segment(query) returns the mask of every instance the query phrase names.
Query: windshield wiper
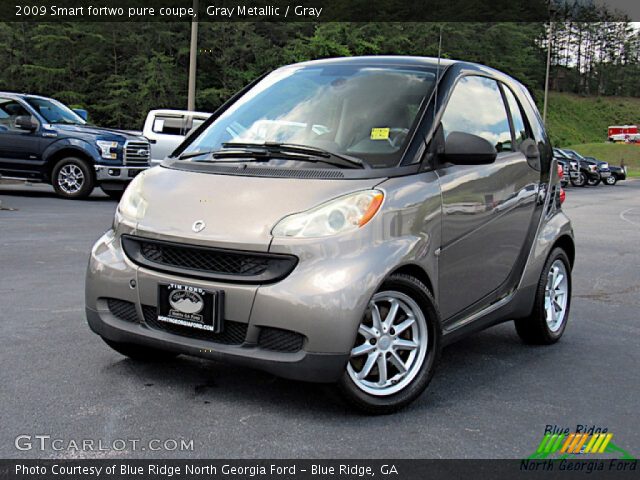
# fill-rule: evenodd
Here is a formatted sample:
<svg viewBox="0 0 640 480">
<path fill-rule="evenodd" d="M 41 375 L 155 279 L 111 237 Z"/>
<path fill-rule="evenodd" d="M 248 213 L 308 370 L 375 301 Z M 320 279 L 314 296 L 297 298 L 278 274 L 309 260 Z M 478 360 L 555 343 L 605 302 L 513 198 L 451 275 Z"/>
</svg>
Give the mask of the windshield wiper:
<svg viewBox="0 0 640 480">
<path fill-rule="evenodd" d="M 227 142 L 222 144 L 224 149 L 246 149 L 252 151 L 255 149 L 260 149 L 275 153 L 284 154 L 291 158 L 291 154 L 299 154 L 308 157 L 308 161 L 314 161 L 313 158 L 321 157 L 317 161 L 327 163 L 336 166 L 343 166 L 354 168 L 369 168 L 369 165 L 359 158 L 332 152 L 320 148 L 297 144 L 272 142 L 256 143 Z M 335 159 L 330 162 L 326 159 Z"/>
</svg>

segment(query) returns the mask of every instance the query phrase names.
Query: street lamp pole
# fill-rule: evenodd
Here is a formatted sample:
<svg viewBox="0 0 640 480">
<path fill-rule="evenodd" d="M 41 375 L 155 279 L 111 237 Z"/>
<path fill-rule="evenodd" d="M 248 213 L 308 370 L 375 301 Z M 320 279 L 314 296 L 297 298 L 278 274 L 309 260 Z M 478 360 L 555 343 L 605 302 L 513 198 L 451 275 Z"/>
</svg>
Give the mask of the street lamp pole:
<svg viewBox="0 0 640 480">
<path fill-rule="evenodd" d="M 198 23 L 197 19 L 198 7 L 198 0 L 193 0 L 193 7 L 196 17 L 192 19 L 191 28 L 190 57 L 189 65 L 188 88 L 188 110 L 193 111 L 195 110 L 196 81 L 198 41 Z"/>
</svg>

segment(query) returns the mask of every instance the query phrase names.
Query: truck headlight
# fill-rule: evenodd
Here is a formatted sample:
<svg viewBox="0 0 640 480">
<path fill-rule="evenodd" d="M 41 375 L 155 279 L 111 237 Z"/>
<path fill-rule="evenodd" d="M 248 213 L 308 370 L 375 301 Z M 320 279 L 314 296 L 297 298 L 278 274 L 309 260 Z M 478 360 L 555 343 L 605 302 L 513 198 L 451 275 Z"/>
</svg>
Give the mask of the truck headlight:
<svg viewBox="0 0 640 480">
<path fill-rule="evenodd" d="M 367 190 L 349 194 L 329 201 L 307 211 L 286 216 L 274 226 L 271 234 L 275 237 L 304 238 L 323 237 L 353 231 L 367 224 L 375 215 L 378 211 L 384 198 L 383 192 L 378 190 Z"/>
<path fill-rule="evenodd" d="M 101 154 L 102 158 L 109 159 L 117 159 L 117 154 L 118 142 L 114 141 L 98 140 L 96 143 Z"/>
</svg>

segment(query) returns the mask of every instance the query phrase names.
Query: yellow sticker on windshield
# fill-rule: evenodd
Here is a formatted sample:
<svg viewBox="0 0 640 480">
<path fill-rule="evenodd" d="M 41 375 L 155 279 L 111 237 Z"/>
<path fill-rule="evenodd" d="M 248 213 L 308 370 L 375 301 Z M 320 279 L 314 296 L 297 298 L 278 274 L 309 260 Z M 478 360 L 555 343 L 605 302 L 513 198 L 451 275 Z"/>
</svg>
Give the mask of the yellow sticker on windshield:
<svg viewBox="0 0 640 480">
<path fill-rule="evenodd" d="M 389 139 L 390 128 L 386 127 L 384 128 L 372 128 L 371 130 L 370 139 L 373 140 L 385 140 Z"/>
</svg>

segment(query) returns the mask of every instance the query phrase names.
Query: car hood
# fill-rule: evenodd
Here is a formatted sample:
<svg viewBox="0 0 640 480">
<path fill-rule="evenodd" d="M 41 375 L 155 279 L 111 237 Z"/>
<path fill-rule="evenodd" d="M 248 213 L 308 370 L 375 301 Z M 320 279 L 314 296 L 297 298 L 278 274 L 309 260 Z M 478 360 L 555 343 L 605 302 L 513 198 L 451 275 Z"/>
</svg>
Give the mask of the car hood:
<svg viewBox="0 0 640 480">
<path fill-rule="evenodd" d="M 384 179 L 331 180 L 322 179 L 272 178 L 214 174 L 177 170 L 158 166 L 143 172 L 138 180 L 146 208 L 136 227 L 136 234 L 146 237 L 226 248 L 260 251 L 268 251 L 272 237 L 271 230 L 278 221 L 288 215 L 306 210 L 344 194 L 374 187 Z M 192 227 L 196 221 L 203 221 L 206 227 L 196 234 Z"/>
<path fill-rule="evenodd" d="M 146 139 L 140 135 L 136 135 L 135 132 L 99 127 L 91 125 L 76 125 L 54 124 L 52 128 L 72 134 L 95 136 L 118 139 L 122 141 L 130 140 L 141 141 L 146 141 Z"/>
</svg>

